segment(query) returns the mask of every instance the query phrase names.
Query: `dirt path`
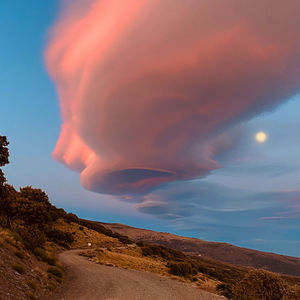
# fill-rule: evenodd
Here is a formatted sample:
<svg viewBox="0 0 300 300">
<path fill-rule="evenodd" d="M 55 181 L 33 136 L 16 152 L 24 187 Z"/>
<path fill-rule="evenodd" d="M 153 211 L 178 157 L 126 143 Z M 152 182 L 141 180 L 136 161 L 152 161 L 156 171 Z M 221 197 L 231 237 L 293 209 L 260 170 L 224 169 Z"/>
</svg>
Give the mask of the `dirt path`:
<svg viewBox="0 0 300 300">
<path fill-rule="evenodd" d="M 59 255 L 59 259 L 66 266 L 66 277 L 64 282 L 55 295 L 51 295 L 51 300 L 131 300 L 195 300 L 219 300 L 224 298 L 208 293 L 190 285 L 174 280 L 162 277 L 151 273 L 125 269 L 115 267 L 103 266 L 89 261 L 85 258 L 78 255 L 81 250 L 70 250 Z"/>
</svg>

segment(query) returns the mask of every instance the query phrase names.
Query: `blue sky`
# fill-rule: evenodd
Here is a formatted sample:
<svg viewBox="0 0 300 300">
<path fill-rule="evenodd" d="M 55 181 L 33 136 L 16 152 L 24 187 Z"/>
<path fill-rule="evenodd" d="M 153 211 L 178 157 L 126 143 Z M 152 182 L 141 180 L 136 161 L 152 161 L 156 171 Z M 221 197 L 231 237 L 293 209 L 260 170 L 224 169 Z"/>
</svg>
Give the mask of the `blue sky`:
<svg viewBox="0 0 300 300">
<path fill-rule="evenodd" d="M 150 194 L 143 196 L 143 202 L 137 197 L 127 201 L 116 196 L 93 193 L 82 188 L 79 181 L 79 175 L 54 160 L 51 156 L 60 132 L 61 120 L 55 87 L 45 70 L 43 53 L 47 42 L 49 29 L 56 19 L 59 8 L 58 1 L 2 1 L 0 13 L 0 31 L 1 37 L 0 58 L 0 86 L 1 106 L 0 135 L 7 135 L 10 142 L 11 164 L 4 169 L 9 182 L 16 187 L 30 185 L 44 189 L 49 195 L 53 203 L 77 214 L 81 217 L 103 221 L 125 223 L 129 225 L 202 238 L 208 240 L 227 242 L 246 247 L 296 256 L 300 257 L 300 183 L 300 134 L 300 101 L 299 96 L 295 96 L 275 110 L 257 116 L 251 120 L 240 124 L 241 133 L 239 145 L 225 154 L 226 158 L 221 158 L 222 168 L 213 171 L 205 178 L 176 183 L 170 183 L 154 190 Z M 261 129 L 269 135 L 265 144 L 258 144 L 253 137 Z"/>
</svg>

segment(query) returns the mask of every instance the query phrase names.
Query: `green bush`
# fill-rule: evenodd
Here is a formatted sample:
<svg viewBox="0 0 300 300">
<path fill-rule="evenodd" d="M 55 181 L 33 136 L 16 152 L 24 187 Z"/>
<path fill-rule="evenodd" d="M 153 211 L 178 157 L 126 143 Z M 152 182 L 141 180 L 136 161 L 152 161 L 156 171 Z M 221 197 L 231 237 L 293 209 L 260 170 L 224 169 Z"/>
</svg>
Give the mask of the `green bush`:
<svg viewBox="0 0 300 300">
<path fill-rule="evenodd" d="M 19 264 L 15 264 L 14 266 L 13 264 L 13 269 L 19 273 L 20 274 L 24 274 L 25 273 L 25 269 L 24 266 L 23 266 Z"/>
<path fill-rule="evenodd" d="M 49 273 L 59 278 L 62 278 L 63 274 L 62 270 L 56 267 L 51 267 L 46 271 Z"/>
</svg>

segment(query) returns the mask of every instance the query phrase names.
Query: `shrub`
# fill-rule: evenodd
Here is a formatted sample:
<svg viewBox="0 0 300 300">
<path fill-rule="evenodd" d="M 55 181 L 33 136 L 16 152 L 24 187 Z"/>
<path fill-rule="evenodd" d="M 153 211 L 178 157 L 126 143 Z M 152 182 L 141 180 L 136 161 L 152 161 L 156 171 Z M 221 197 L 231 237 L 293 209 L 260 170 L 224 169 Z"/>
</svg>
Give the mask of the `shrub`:
<svg viewBox="0 0 300 300">
<path fill-rule="evenodd" d="M 55 258 L 50 256 L 47 256 L 45 262 L 49 264 L 49 265 L 56 266 L 57 262 Z"/>
<path fill-rule="evenodd" d="M 16 250 L 15 253 L 16 256 L 22 259 L 24 259 L 25 255 L 23 254 L 25 253 L 19 250 Z"/>
<path fill-rule="evenodd" d="M 49 199 L 47 194 L 43 191 L 40 189 L 32 188 L 31 186 L 27 186 L 23 188 L 20 188 L 20 195 L 23 197 L 35 202 L 38 202 L 43 203 L 47 205 L 50 205 Z"/>
<path fill-rule="evenodd" d="M 58 282 L 58 283 L 62 283 L 62 278 L 55 276 L 54 275 L 49 273 L 48 276 L 49 279 L 51 279 L 51 278 Z"/>
<path fill-rule="evenodd" d="M 56 264 L 56 259 L 53 257 L 48 255 L 46 251 L 43 249 L 36 247 L 38 248 L 35 248 L 33 252 L 36 257 L 41 260 L 49 264 L 50 265 L 51 265 L 55 266 Z"/>
<path fill-rule="evenodd" d="M 9 221 L 7 217 L 3 215 L 0 215 L 0 226 L 3 228 L 8 228 L 9 226 Z M 0 205 L 1 207 L 1 202 Z"/>
<path fill-rule="evenodd" d="M 36 257 L 42 260 L 44 260 L 44 259 L 47 255 L 45 250 L 41 248 L 37 247 L 36 247 L 33 252 Z"/>
<path fill-rule="evenodd" d="M 31 300 L 35 299 L 35 297 L 33 293 L 31 292 L 27 292 L 26 294 L 27 298 Z"/>
<path fill-rule="evenodd" d="M 22 241 L 22 237 L 17 232 L 13 231 L 11 233 L 11 237 L 17 242 L 21 242 Z"/>
<path fill-rule="evenodd" d="M 49 213 L 50 205 L 43 202 L 35 201 L 31 199 L 26 197 L 21 193 L 19 193 L 14 200 L 10 205 L 9 214 L 12 219 L 18 219 L 23 221 L 26 226 L 46 224 L 51 221 L 51 217 Z"/>
<path fill-rule="evenodd" d="M 56 287 L 54 283 L 50 282 L 49 282 L 46 287 L 48 290 L 53 291 L 54 291 Z"/>
<path fill-rule="evenodd" d="M 232 295 L 233 299 L 240 300 L 260 299 L 271 300 L 281 300 L 286 293 L 287 288 L 286 284 L 280 276 L 276 274 L 262 270 L 253 270 L 248 273 L 244 278 L 244 279 L 235 283 L 232 288 Z"/>
<path fill-rule="evenodd" d="M 232 299 L 232 284 L 226 283 L 220 283 L 222 284 L 218 284 L 216 288 L 217 291 L 221 293 L 220 294 L 230 299 L 231 297 Z"/>
<path fill-rule="evenodd" d="M 20 274 L 24 274 L 25 273 L 25 269 L 24 266 L 23 266 L 19 264 L 15 264 L 13 267 L 13 269 L 19 273 Z"/>
<path fill-rule="evenodd" d="M 300 299 L 300 285 L 299 284 L 292 286 L 288 286 L 286 293 L 287 295 L 287 299 L 297 300 Z"/>
<path fill-rule="evenodd" d="M 112 237 L 117 238 L 121 243 L 126 244 L 131 244 L 134 242 L 131 240 L 126 236 L 120 234 L 116 232 L 114 232 L 113 234 L 112 232 Z"/>
<path fill-rule="evenodd" d="M 46 231 L 46 235 L 48 239 L 62 246 L 65 246 L 74 242 L 74 238 L 72 234 L 68 232 L 66 232 L 59 230 L 55 229 L 51 229 Z"/>
<path fill-rule="evenodd" d="M 50 209 L 49 213 L 51 217 L 52 221 L 55 221 L 61 218 L 64 219 L 66 215 L 66 211 L 65 213 L 64 209 L 60 208 L 56 208 L 54 205 L 50 205 Z"/>
<path fill-rule="evenodd" d="M 149 247 L 144 247 L 140 250 L 142 250 L 142 255 L 145 256 L 153 256 L 154 254 L 151 248 Z"/>
<path fill-rule="evenodd" d="M 72 223 L 77 223 L 79 222 L 79 218 L 74 214 L 73 213 L 69 213 L 64 216 L 64 220 L 68 223 L 74 222 Z"/>
<path fill-rule="evenodd" d="M 197 274 L 197 272 L 190 263 L 186 262 L 182 262 L 178 263 L 168 263 L 167 266 L 169 269 L 169 273 L 174 275 L 181 276 L 185 277 L 189 275 L 193 275 Z"/>
<path fill-rule="evenodd" d="M 46 241 L 46 238 L 44 232 L 39 229 L 38 226 L 27 226 L 29 227 L 19 228 L 17 229 L 22 239 L 23 243 L 27 249 L 32 250 L 36 249 L 35 248 L 43 246 Z"/>
<path fill-rule="evenodd" d="M 142 248 L 141 246 L 142 254 L 142 255 L 147 256 L 153 256 L 160 257 L 166 260 L 179 261 L 181 261 L 185 259 L 186 257 L 182 252 L 168 248 L 163 246 L 157 245 L 143 244 Z"/>
<path fill-rule="evenodd" d="M 59 278 L 62 278 L 63 274 L 63 273 L 59 268 L 55 267 L 51 267 L 46 271 L 49 273 Z"/>
<path fill-rule="evenodd" d="M 198 271 L 202 273 L 210 276 L 222 282 L 227 283 L 232 285 L 235 281 L 242 280 L 242 279 L 247 272 L 245 269 L 242 269 L 238 267 L 229 267 L 229 265 L 220 262 L 207 260 L 203 258 L 196 257 L 193 264 L 194 264 Z"/>
</svg>

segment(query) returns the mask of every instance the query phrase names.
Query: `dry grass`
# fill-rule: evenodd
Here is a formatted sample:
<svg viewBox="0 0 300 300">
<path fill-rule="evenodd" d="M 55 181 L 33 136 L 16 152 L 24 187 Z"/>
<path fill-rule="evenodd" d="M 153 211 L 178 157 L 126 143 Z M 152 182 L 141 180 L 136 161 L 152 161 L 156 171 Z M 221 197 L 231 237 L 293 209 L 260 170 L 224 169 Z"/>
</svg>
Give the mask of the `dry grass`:
<svg viewBox="0 0 300 300">
<path fill-rule="evenodd" d="M 216 293 L 218 284 L 222 283 L 221 282 L 210 278 L 206 275 L 199 273 L 195 276 L 197 280 L 197 286 L 198 286 L 203 290 L 207 291 L 211 293 Z"/>
<path fill-rule="evenodd" d="M 104 249 L 104 248 L 87 251 L 82 253 L 82 255 L 86 256 L 92 261 L 96 263 L 111 266 L 115 266 L 127 269 L 132 269 L 141 271 L 145 271 L 155 273 L 164 276 L 170 277 L 174 279 L 191 283 L 192 282 L 202 289 L 211 292 L 216 293 L 216 286 L 221 282 L 209 278 L 206 274 L 199 273 L 195 276 L 189 278 L 185 278 L 177 276 L 171 275 L 168 271 L 167 262 L 157 257 L 156 258 L 143 256 L 142 253 L 141 248 L 133 245 L 126 247 L 120 247 Z"/>
<path fill-rule="evenodd" d="M 13 237 L 10 231 L 6 229 L 3 229 L 1 226 L 0 229 L 0 245 L 8 243 L 11 244 L 15 244 L 16 242 Z"/>
<path fill-rule="evenodd" d="M 72 222 L 69 224 L 60 219 L 56 223 L 53 228 L 73 234 L 74 240 L 71 246 L 72 249 L 79 248 L 87 248 L 89 243 L 91 243 L 93 248 L 96 247 L 117 247 L 123 245 L 115 238 L 113 238 L 89 229 L 78 224 Z"/>
<path fill-rule="evenodd" d="M 131 269 L 152 272 L 162 275 L 168 275 L 168 269 L 164 262 L 158 259 L 148 258 L 143 257 L 139 248 L 119 247 L 121 248 L 105 249 L 99 249 L 93 252 L 92 255 L 91 260 L 98 263 L 107 265 L 111 265 L 129 269 Z"/>
</svg>

